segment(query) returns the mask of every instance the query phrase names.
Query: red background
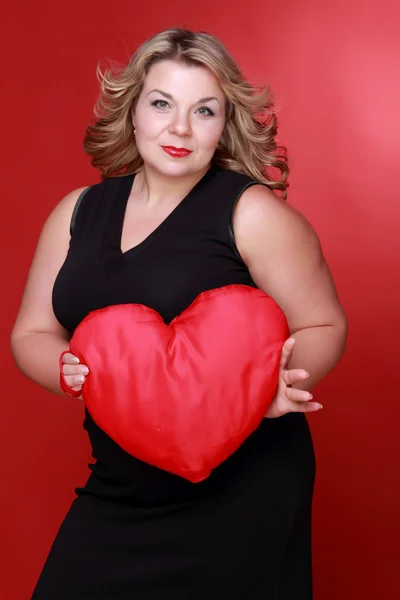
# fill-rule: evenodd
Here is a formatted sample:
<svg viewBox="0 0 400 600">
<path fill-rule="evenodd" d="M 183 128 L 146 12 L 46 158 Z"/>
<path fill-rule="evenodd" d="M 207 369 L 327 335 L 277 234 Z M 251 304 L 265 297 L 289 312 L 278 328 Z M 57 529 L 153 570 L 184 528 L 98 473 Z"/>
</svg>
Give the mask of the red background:
<svg viewBox="0 0 400 600">
<path fill-rule="evenodd" d="M 9 600 L 28 600 L 56 532 L 74 496 L 73 489 L 86 481 L 91 454 L 81 425 L 84 410 L 78 401 L 54 396 L 22 377 L 13 364 L 8 341 L 40 229 L 53 206 L 71 189 L 98 181 L 80 145 L 98 91 L 94 72 L 97 60 L 106 57 L 125 62 L 141 42 L 158 31 L 175 25 L 218 34 L 238 60 L 247 77 L 255 83 L 270 82 L 280 106 L 280 140 L 289 147 L 292 167 L 289 201 L 306 215 L 318 232 L 350 322 L 348 349 L 339 367 L 315 389 L 315 396 L 325 406 L 322 412 L 309 416 L 317 453 L 317 477 L 314 503 L 313 556 L 316 600 L 398 598 L 399 448 L 394 432 L 399 416 L 399 385 L 395 376 L 398 358 L 400 287 L 399 282 L 400 216 L 399 200 L 400 12 L 398 1 L 362 0 L 259 2 L 253 6 L 210 0 L 195 3 L 154 1 L 138 5 L 128 1 L 30 2 L 26 0 L 3 8 L 1 29 L 3 73 L 2 78 L 2 242 L 3 304 L 1 313 L 2 409 L 0 428 L 2 486 L 1 501 L 0 597 Z"/>
</svg>

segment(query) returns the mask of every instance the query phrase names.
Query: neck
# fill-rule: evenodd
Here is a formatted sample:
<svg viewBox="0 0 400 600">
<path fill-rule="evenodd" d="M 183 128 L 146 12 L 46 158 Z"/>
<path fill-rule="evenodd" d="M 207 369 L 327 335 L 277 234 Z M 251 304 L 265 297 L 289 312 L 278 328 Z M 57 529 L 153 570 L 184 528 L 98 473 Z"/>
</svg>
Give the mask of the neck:
<svg viewBox="0 0 400 600">
<path fill-rule="evenodd" d="M 189 173 L 183 176 L 173 177 L 175 176 L 168 176 L 148 165 L 144 164 L 141 170 L 137 172 L 132 191 L 144 201 L 148 205 L 153 206 L 162 202 L 175 202 L 186 196 L 189 191 L 196 185 L 209 169 L 210 165 L 200 171 Z"/>
</svg>

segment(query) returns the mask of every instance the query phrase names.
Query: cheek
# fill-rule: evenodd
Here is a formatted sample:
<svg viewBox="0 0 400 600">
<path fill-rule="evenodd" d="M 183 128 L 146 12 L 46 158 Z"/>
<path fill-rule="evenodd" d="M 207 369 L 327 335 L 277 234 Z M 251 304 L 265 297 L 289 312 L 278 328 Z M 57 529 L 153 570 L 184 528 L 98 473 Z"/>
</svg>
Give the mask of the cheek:
<svg viewBox="0 0 400 600">
<path fill-rule="evenodd" d="M 209 122 L 211 123 L 204 124 L 198 128 L 197 137 L 202 146 L 207 147 L 215 147 L 219 141 L 221 137 L 223 131 L 224 125 L 222 122 Z"/>
<path fill-rule="evenodd" d="M 144 118 L 140 121 L 140 131 L 142 138 L 153 139 L 157 138 L 167 125 L 167 120 L 164 118 L 158 118 L 153 116 L 149 116 Z"/>
<path fill-rule="evenodd" d="M 136 113 L 136 122 L 137 128 L 140 132 L 140 137 L 144 139 L 155 139 L 168 124 L 168 117 L 166 114 L 158 113 L 150 106 L 138 106 Z"/>
</svg>

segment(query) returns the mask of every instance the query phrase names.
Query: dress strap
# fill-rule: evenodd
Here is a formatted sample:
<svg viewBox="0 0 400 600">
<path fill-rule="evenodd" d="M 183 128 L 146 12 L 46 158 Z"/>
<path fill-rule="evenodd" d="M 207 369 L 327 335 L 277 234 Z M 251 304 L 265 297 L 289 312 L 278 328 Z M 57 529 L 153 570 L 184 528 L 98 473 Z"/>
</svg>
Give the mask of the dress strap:
<svg viewBox="0 0 400 600">
<path fill-rule="evenodd" d="M 80 194 L 75 204 L 71 219 L 70 226 L 70 236 L 72 237 L 75 227 L 75 225 L 79 209 L 84 196 L 92 186 L 89 186 L 83 190 Z"/>
</svg>

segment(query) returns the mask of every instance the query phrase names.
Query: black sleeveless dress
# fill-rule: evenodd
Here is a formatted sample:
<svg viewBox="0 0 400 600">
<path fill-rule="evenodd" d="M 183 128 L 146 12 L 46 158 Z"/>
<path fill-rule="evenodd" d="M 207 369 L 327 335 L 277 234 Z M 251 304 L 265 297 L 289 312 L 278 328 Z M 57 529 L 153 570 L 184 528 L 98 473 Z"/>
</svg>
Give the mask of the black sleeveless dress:
<svg viewBox="0 0 400 600">
<path fill-rule="evenodd" d="M 264 419 L 259 427 L 235 453 L 202 482 L 195 484 L 140 461 L 125 452 L 101 430 L 86 411 L 84 426 L 90 438 L 95 462 L 85 487 L 76 489 L 77 495 L 58 533 L 31 600 L 204 600 L 210 594 L 223 600 L 312 600 L 311 558 L 311 509 L 315 470 L 314 450 L 307 421 L 304 413 L 292 413 L 276 419 Z M 69 252 L 54 284 L 53 305 L 56 317 L 71 334 L 89 312 L 112 304 L 141 303 L 156 309 L 168 323 L 186 308 L 202 291 L 230 284 L 255 285 L 235 246 L 232 230 L 232 212 L 236 201 L 247 186 L 257 183 L 246 175 L 213 165 L 167 218 L 142 243 L 122 254 L 120 246 L 123 219 L 134 176 L 110 179 L 91 187 L 84 196 L 77 212 Z"/>
</svg>

